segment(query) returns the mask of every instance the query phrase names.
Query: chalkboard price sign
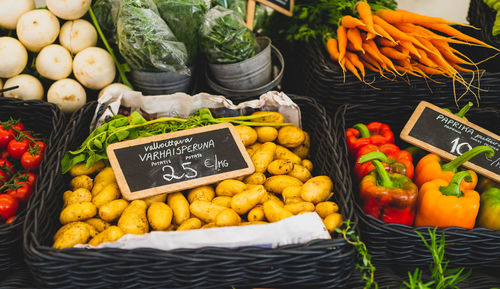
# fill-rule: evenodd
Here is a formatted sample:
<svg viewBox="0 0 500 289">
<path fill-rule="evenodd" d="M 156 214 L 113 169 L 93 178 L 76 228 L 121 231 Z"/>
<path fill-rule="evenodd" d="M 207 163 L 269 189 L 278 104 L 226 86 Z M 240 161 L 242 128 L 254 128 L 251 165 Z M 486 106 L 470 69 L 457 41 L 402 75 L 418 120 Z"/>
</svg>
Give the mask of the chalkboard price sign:
<svg viewBox="0 0 500 289">
<path fill-rule="evenodd" d="M 275 10 L 288 16 L 292 16 L 293 15 L 294 1 L 295 0 L 255 0 Z"/>
<path fill-rule="evenodd" d="M 464 166 L 500 183 L 500 136 L 493 133 L 423 100 L 417 107 L 406 125 L 403 129 L 400 135 L 401 139 L 447 159 L 452 159 L 477 146 L 485 145 L 490 147 L 495 151 L 495 155 L 488 159 L 484 154 L 476 156 L 464 164 Z"/>
<path fill-rule="evenodd" d="M 252 174 L 255 170 L 254 166 L 244 146 L 233 125 L 228 123 L 214 125 L 121 142 L 110 145 L 107 149 L 108 156 L 122 194 L 125 199 L 132 200 L 165 193 L 175 192 L 203 185 L 217 182 L 221 180 Z"/>
</svg>

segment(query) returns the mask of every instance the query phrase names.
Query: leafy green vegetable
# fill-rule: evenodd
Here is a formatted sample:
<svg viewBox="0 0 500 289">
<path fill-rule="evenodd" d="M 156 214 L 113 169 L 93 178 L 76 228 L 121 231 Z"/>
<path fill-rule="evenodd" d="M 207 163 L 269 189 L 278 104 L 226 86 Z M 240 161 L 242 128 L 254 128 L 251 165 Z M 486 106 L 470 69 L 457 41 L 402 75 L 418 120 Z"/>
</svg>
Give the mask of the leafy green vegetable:
<svg viewBox="0 0 500 289">
<path fill-rule="evenodd" d="M 134 112 L 128 117 L 118 114 L 94 130 L 84 141 L 77 150 L 66 152 L 61 162 L 61 167 L 62 173 L 66 173 L 77 163 L 85 162 L 87 169 L 101 159 L 107 160 L 106 148 L 113 143 L 171 132 L 186 129 L 204 126 L 217 123 L 228 122 L 243 124 L 251 126 L 277 126 L 290 125 L 287 123 L 271 123 L 251 122 L 252 119 L 265 117 L 265 114 L 245 116 L 214 118 L 209 109 L 202 109 L 187 119 L 171 117 L 166 117 L 148 121 L 141 116 L 138 112 Z"/>
<path fill-rule="evenodd" d="M 121 0 L 117 23 L 117 36 L 119 51 L 129 66 L 134 69 L 142 71 L 166 71 L 177 72 L 181 74 L 188 74 L 189 71 L 186 64 L 188 59 L 187 51 L 185 45 L 181 42 L 179 42 L 169 27 L 160 16 L 156 7 L 152 0 Z"/>
<path fill-rule="evenodd" d="M 92 4 L 92 9 L 103 32 L 107 40 L 116 45 L 116 27 L 120 3 L 120 0 L 97 0 Z"/>
<path fill-rule="evenodd" d="M 211 2 L 215 5 L 219 5 L 225 8 L 227 8 L 236 12 L 240 18 L 246 21 L 246 14 L 248 1 L 244 0 L 215 0 Z M 259 31 L 263 27 L 264 27 L 270 15 L 266 9 L 265 6 L 259 3 L 256 3 L 255 10 L 254 23 L 253 27 L 254 31 Z"/>
<path fill-rule="evenodd" d="M 235 12 L 220 6 L 215 6 L 206 13 L 203 23 L 200 29 L 201 35 L 201 45 L 202 51 L 206 54 L 207 58 L 210 63 L 218 63 L 222 64 L 235 63 L 251 58 L 259 52 L 259 46 L 253 33 L 245 25 Z"/>
<path fill-rule="evenodd" d="M 177 39 L 185 44 L 189 57 L 187 64 L 191 65 L 196 58 L 199 46 L 199 28 L 203 20 L 203 16 L 209 8 L 205 0 L 156 0 L 156 5 L 162 18 L 172 30 Z"/>
</svg>

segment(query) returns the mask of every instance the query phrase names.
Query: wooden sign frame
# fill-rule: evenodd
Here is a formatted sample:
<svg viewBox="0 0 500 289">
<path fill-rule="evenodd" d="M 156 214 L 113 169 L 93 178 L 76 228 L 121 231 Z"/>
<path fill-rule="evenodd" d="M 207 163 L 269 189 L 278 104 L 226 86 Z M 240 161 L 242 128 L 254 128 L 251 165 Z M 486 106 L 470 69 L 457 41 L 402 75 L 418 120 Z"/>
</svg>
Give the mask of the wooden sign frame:
<svg viewBox="0 0 500 289">
<path fill-rule="evenodd" d="M 409 120 L 399 135 L 401 139 L 418 147 L 438 155 L 449 160 L 453 160 L 456 156 L 440 148 L 427 143 L 410 135 L 410 133 L 426 108 L 429 108 L 447 117 L 470 127 L 475 130 L 480 132 L 494 139 L 500 140 L 500 136 L 497 135 L 491 132 L 445 110 L 437 106 L 425 101 L 421 101 L 411 116 Z M 469 161 L 463 164 L 463 166 L 498 182 L 500 182 L 500 175 L 490 171 Z M 498 161 L 500 161 L 500 152 L 495 152 L 495 158 L 499 158 Z"/>
<path fill-rule="evenodd" d="M 244 146 L 242 141 L 233 125 L 229 123 L 221 123 L 213 125 L 190 129 L 148 137 L 115 143 L 108 146 L 107 151 L 110 163 L 116 177 L 117 183 L 124 198 L 128 200 L 133 200 L 166 193 L 176 192 L 218 182 L 225 179 L 234 178 L 251 174 L 255 172 L 255 168 L 253 163 Z M 137 191 L 131 192 L 129 185 L 121 168 L 115 153 L 115 150 L 138 145 L 162 141 L 170 139 L 212 131 L 218 130 L 228 128 L 247 166 L 246 168 L 236 170 L 193 179 Z"/>
<path fill-rule="evenodd" d="M 290 2 L 290 9 L 288 10 L 281 7 L 275 4 L 268 0 L 248 0 L 247 7 L 246 22 L 246 26 L 251 30 L 253 30 L 254 21 L 255 13 L 255 9 L 256 1 L 277 11 L 281 13 L 290 17 L 294 16 L 293 15 L 294 4 L 294 0 L 289 0 Z"/>
</svg>

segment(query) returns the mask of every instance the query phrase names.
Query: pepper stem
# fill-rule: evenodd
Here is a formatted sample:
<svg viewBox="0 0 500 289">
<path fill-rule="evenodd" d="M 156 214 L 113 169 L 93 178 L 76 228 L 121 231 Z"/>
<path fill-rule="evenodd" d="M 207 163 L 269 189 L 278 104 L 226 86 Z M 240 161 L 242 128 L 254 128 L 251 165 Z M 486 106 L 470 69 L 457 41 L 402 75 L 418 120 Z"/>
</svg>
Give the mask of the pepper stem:
<svg viewBox="0 0 500 289">
<path fill-rule="evenodd" d="M 448 186 L 442 186 L 439 188 L 440 192 L 444 195 L 450 196 L 463 197 L 463 193 L 460 189 L 460 184 L 464 178 L 467 182 L 472 182 L 472 178 L 470 174 L 466 171 L 461 171 L 463 172 L 456 173 L 452 178 Z"/>
<path fill-rule="evenodd" d="M 375 167 L 377 178 L 377 183 L 381 186 L 387 188 L 395 188 L 395 185 L 391 179 L 388 173 L 385 169 L 381 162 L 376 159 L 372 161 Z"/>
<path fill-rule="evenodd" d="M 482 145 L 484 146 L 478 146 L 472 149 L 457 157 L 453 160 L 441 166 L 443 171 L 449 171 L 456 172 L 458 168 L 459 167 L 472 158 L 482 153 L 485 153 L 487 157 L 491 157 L 494 155 L 494 151 L 491 147 Z"/>
<path fill-rule="evenodd" d="M 383 153 L 379 151 L 373 151 L 371 152 L 361 156 L 358 161 L 359 164 L 364 163 L 369 161 L 376 160 L 390 164 L 394 163 L 395 161 L 392 159 L 388 157 Z"/>
<path fill-rule="evenodd" d="M 460 118 L 464 118 L 465 115 L 473 105 L 473 103 L 472 102 L 468 102 L 467 106 L 466 104 L 458 113 L 454 114 L 460 117 Z"/>
<path fill-rule="evenodd" d="M 369 130 L 366 125 L 362 124 L 363 123 L 358 123 L 353 126 L 353 128 L 357 129 L 360 133 L 361 138 L 369 138 L 371 135 Z"/>
</svg>

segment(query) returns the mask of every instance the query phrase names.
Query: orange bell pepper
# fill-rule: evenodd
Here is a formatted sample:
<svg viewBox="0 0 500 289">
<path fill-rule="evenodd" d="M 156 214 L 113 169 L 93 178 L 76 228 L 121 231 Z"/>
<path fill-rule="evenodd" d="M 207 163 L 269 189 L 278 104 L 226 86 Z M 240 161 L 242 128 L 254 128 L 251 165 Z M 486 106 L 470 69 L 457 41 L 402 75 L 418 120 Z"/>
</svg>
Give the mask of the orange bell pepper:
<svg viewBox="0 0 500 289">
<path fill-rule="evenodd" d="M 415 184 L 420 188 L 425 183 L 437 179 L 441 179 L 450 182 L 460 166 L 467 161 L 479 154 L 484 153 L 489 157 L 494 156 L 494 150 L 487 146 L 478 146 L 457 157 L 450 162 L 443 164 L 440 157 L 435 154 L 428 154 L 419 161 L 415 169 L 414 180 Z M 461 188 L 465 190 L 473 190 L 477 184 L 478 178 L 477 174 L 471 170 L 467 170 L 473 180 L 469 182 L 462 181 Z"/>
<path fill-rule="evenodd" d="M 450 182 L 445 181 L 441 179 L 437 179 L 426 183 L 422 186 L 419 192 L 418 206 L 415 221 L 415 226 L 428 226 L 444 228 L 449 227 L 460 227 L 470 229 L 474 227 L 476 218 L 478 214 L 480 202 L 480 198 L 479 193 L 473 190 L 460 190 L 460 183 L 465 177 L 465 180 L 471 180 L 471 176 L 468 172 L 464 171 L 455 174 L 452 178 Z"/>
</svg>

